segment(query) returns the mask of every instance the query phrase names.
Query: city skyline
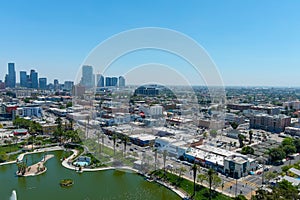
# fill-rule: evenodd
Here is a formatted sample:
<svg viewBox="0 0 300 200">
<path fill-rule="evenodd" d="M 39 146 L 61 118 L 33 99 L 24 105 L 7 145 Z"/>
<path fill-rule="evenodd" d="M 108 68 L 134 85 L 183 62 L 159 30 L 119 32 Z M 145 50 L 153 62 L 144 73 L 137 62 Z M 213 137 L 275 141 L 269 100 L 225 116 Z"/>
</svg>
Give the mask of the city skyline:
<svg viewBox="0 0 300 200">
<path fill-rule="evenodd" d="M 88 3 L 46 2 L 31 1 L 32 3 L 17 2 L 4 2 L 1 8 L 0 21 L 10 32 L 1 31 L 0 41 L 2 45 L 0 63 L 3 68 L 9 62 L 16 62 L 16 71 L 24 70 L 28 71 L 32 68 L 37 69 L 43 78 L 46 74 L 49 80 L 57 79 L 61 82 L 65 80 L 74 80 L 84 60 L 95 46 L 115 34 L 129 29 L 145 27 L 160 27 L 172 29 L 184 33 L 203 46 L 217 66 L 223 79 L 225 85 L 260 86 L 300 86 L 298 77 L 300 61 L 296 58 L 299 53 L 299 13 L 300 3 L 296 1 L 283 2 L 264 1 L 238 2 L 230 1 L 206 2 L 202 1 L 180 2 L 167 1 L 161 2 L 155 1 L 151 3 L 105 2 L 89 1 Z M 177 60 L 168 55 L 145 52 L 130 57 L 116 64 L 116 69 L 121 69 L 125 66 L 132 66 L 153 62 L 165 63 L 179 70 L 188 68 Z M 4 69 L 0 73 L 0 79 L 3 80 L 6 73 Z M 123 75 L 115 71 L 107 75 Z M 195 78 L 190 71 L 191 80 Z M 135 81 L 131 80 L 128 85 Z"/>
</svg>

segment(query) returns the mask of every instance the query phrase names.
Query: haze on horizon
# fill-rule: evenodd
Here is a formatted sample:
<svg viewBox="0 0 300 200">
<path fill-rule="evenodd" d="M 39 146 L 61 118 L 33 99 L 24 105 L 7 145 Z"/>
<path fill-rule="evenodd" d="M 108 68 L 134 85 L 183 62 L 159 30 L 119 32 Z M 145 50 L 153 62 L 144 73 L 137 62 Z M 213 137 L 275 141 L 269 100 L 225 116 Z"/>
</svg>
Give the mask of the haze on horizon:
<svg viewBox="0 0 300 200">
<path fill-rule="evenodd" d="M 0 80 L 4 80 L 8 62 L 16 62 L 17 82 L 19 82 L 19 71 L 34 69 L 39 72 L 39 77 L 47 77 L 50 83 L 55 77 L 61 82 L 68 80 L 74 80 L 83 61 L 98 44 L 115 34 L 134 28 L 149 27 L 159 27 L 171 29 L 181 32 L 192 38 L 206 50 L 218 68 L 225 85 L 236 86 L 300 86 L 299 76 L 300 72 L 300 20 L 300 2 L 295 0 L 285 2 L 268 0 L 263 2 L 258 0 L 250 1 L 216 1 L 192 1 L 186 2 L 169 0 L 161 2 L 157 0 L 149 2 L 101 1 L 91 0 L 86 2 L 78 1 L 43 1 L 31 0 L 26 2 L 20 1 L 3 1 L 0 10 L 0 21 L 2 29 L 0 33 L 0 67 L 1 65 Z M 132 54 L 119 60 L 106 75 L 124 75 L 124 68 L 155 63 L 171 66 L 193 84 L 202 83 L 187 63 L 171 55 L 148 51 Z M 133 75 L 126 81 L 130 84 L 139 84 L 139 77 L 132 81 Z"/>
</svg>

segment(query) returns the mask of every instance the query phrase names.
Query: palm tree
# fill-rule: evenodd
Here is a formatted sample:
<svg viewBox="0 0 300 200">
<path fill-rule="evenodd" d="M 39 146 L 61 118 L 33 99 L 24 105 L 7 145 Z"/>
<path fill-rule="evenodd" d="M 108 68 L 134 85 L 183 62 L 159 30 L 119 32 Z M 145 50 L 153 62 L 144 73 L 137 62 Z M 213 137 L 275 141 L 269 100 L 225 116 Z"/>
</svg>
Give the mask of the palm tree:
<svg viewBox="0 0 300 200">
<path fill-rule="evenodd" d="M 196 164 L 194 163 L 191 168 L 193 172 L 193 177 L 194 185 L 194 189 L 193 193 L 192 198 L 195 196 L 196 188 L 196 177 L 198 168 Z"/>
<path fill-rule="evenodd" d="M 157 156 L 157 152 L 158 152 L 157 148 L 154 148 L 153 152 L 154 150 L 154 154 L 155 166 L 155 172 L 157 169 L 157 160 L 158 162 Z"/>
<path fill-rule="evenodd" d="M 98 139 L 99 151 L 99 156 L 102 152 L 102 148 L 104 147 L 101 146 L 100 139 L 100 132 L 97 132 Z M 96 133 L 96 132 L 95 131 L 95 133 Z"/>
<path fill-rule="evenodd" d="M 117 136 L 116 134 L 113 134 L 112 138 L 113 142 L 114 153 L 114 157 L 115 155 L 116 141 L 118 137 Z"/>
<path fill-rule="evenodd" d="M 166 163 L 166 158 L 168 154 L 167 150 L 164 150 L 163 153 L 163 159 L 164 171 L 164 175 L 166 175 L 165 165 Z"/>
<path fill-rule="evenodd" d="M 20 172 L 23 176 L 25 174 L 27 166 L 26 163 L 22 162 L 18 162 L 20 163 L 17 163 L 18 171 L 19 174 Z"/>
<path fill-rule="evenodd" d="M 249 144 L 253 143 L 252 142 L 253 135 L 253 131 L 251 129 L 249 132 Z"/>
<path fill-rule="evenodd" d="M 101 135 L 102 144 L 101 153 L 103 153 L 104 145 L 104 140 L 105 136 L 106 135 L 102 134 Z"/>
<path fill-rule="evenodd" d="M 90 119 L 90 116 L 89 115 L 86 117 L 87 123 L 85 123 L 85 126 L 86 138 L 88 138 L 88 127 Z"/>
<path fill-rule="evenodd" d="M 18 138 L 17 136 L 13 136 L 12 140 L 13 140 L 15 144 L 17 144 Z"/>
<path fill-rule="evenodd" d="M 74 121 L 73 118 L 69 118 L 70 128 L 70 130 L 73 130 L 73 125 Z"/>
<path fill-rule="evenodd" d="M 212 196 L 212 188 L 213 180 L 213 176 L 215 172 L 214 170 L 210 168 L 207 173 L 208 177 L 209 187 L 209 194 L 210 192 L 209 199 L 211 200 Z"/>
<path fill-rule="evenodd" d="M 122 138 L 124 146 L 124 151 L 123 155 L 125 156 L 126 152 L 126 148 L 127 144 L 130 140 L 128 136 L 123 136 Z"/>
</svg>

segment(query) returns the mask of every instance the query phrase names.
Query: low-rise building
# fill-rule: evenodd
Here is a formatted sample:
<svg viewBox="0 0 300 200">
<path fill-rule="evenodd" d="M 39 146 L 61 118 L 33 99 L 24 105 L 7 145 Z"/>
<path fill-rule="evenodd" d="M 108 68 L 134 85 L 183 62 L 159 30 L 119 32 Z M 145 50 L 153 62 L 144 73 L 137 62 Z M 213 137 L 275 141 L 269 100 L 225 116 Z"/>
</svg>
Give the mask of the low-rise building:
<svg viewBox="0 0 300 200">
<path fill-rule="evenodd" d="M 254 171 L 257 169 L 255 160 L 243 155 L 232 155 L 224 158 L 224 173 L 229 176 L 236 178 L 240 178 L 248 175 L 250 171 Z"/>
<path fill-rule="evenodd" d="M 294 127 L 286 127 L 285 129 L 285 133 L 290 135 L 293 136 L 300 136 L 300 128 Z"/>
<path fill-rule="evenodd" d="M 21 107 L 17 108 L 16 112 L 16 116 L 25 117 L 35 117 L 39 118 L 43 116 L 43 111 L 41 107 Z"/>
<path fill-rule="evenodd" d="M 158 151 L 162 152 L 165 150 L 167 151 L 169 156 L 173 156 L 177 158 L 184 155 L 184 154 L 188 148 L 187 146 L 187 142 L 180 140 L 179 140 L 172 138 L 164 137 L 160 137 L 162 138 L 156 138 L 155 141 L 155 146 L 158 150 Z"/>
</svg>

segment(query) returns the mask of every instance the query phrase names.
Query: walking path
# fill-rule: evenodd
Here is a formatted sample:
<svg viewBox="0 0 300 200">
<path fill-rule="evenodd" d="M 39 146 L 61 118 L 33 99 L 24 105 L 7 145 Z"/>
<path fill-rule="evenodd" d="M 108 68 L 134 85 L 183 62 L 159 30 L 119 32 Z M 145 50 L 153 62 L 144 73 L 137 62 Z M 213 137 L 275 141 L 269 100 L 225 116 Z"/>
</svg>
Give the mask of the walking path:
<svg viewBox="0 0 300 200">
<path fill-rule="evenodd" d="M 122 166 L 120 167 L 106 167 L 90 169 L 88 168 L 82 168 L 81 171 L 84 172 L 100 171 L 107 170 L 118 169 L 128 170 L 132 171 L 136 173 L 139 173 L 139 171 L 131 167 L 126 166 Z M 67 158 L 62 162 L 62 165 L 66 168 L 72 170 L 77 170 L 77 167 L 73 166 L 71 163 L 72 159 L 76 157 L 78 155 L 79 151 L 75 150 L 71 150 L 73 151 L 73 154 Z M 168 184 L 164 182 L 158 180 L 154 180 L 158 183 L 171 190 L 181 197 L 182 198 L 187 197 L 187 195 L 181 191 L 175 188 L 175 187 Z"/>
<path fill-rule="evenodd" d="M 0 166 L 10 164 L 17 163 L 18 161 L 22 161 L 25 155 L 29 154 L 38 153 L 45 152 L 54 151 L 61 150 L 65 150 L 65 148 L 59 146 L 55 146 L 53 147 L 48 147 L 34 150 L 33 152 L 27 152 L 20 154 L 17 158 L 17 160 L 5 162 L 4 163 L 0 163 Z"/>
</svg>

